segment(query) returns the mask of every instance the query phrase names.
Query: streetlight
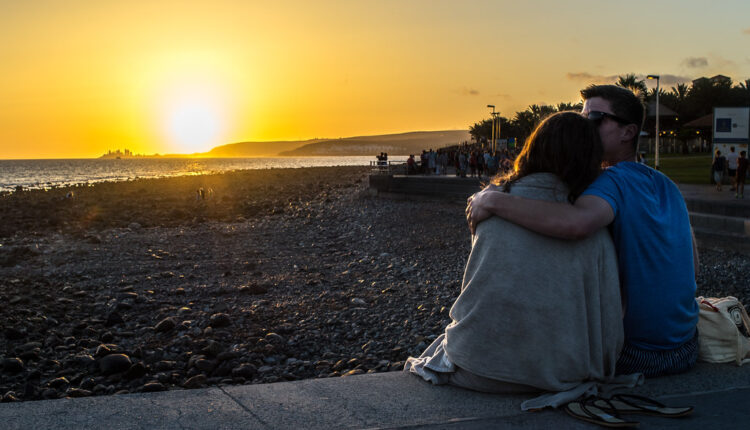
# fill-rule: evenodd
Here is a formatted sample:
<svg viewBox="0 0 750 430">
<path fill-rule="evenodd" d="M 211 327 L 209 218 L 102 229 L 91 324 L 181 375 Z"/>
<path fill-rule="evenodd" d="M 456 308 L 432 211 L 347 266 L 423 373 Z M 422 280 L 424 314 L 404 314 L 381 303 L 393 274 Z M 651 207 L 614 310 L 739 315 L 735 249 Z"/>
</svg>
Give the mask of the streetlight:
<svg viewBox="0 0 750 430">
<path fill-rule="evenodd" d="M 489 105 L 488 103 L 487 107 L 492 109 L 492 127 L 491 140 L 492 138 L 491 145 L 491 149 L 494 153 L 494 149 L 495 143 L 494 145 L 495 137 L 495 105 Z"/>
<path fill-rule="evenodd" d="M 660 75 L 648 75 L 646 79 L 655 79 L 657 83 L 656 88 L 656 132 L 655 155 L 655 169 L 659 171 L 659 83 Z"/>
</svg>

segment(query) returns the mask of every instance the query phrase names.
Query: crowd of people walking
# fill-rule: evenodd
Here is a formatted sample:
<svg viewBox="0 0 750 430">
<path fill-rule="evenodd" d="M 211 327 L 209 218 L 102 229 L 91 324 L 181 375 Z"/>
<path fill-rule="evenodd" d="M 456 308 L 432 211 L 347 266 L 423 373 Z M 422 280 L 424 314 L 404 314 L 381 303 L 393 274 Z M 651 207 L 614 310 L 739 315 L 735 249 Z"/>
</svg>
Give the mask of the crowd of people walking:
<svg viewBox="0 0 750 430">
<path fill-rule="evenodd" d="M 417 161 L 414 155 L 410 155 L 407 161 L 407 174 L 436 175 L 448 175 L 449 169 L 455 176 L 464 177 L 491 177 L 500 174 L 505 174 L 512 169 L 514 160 L 517 155 L 516 151 L 507 149 L 492 151 L 478 144 L 464 143 L 454 148 L 436 150 L 431 149 L 422 151 Z"/>
</svg>

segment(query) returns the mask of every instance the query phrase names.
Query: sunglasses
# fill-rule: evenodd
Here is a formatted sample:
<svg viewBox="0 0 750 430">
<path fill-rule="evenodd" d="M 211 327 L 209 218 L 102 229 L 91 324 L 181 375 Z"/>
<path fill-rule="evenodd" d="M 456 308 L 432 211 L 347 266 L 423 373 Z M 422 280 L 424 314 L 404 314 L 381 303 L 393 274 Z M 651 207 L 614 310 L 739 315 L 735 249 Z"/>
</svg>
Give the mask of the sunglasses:
<svg viewBox="0 0 750 430">
<path fill-rule="evenodd" d="M 606 112 L 598 111 L 589 111 L 586 117 L 590 120 L 597 122 L 601 122 L 605 117 L 607 117 L 617 122 L 622 125 L 632 124 L 632 121 L 628 120 Z"/>
</svg>

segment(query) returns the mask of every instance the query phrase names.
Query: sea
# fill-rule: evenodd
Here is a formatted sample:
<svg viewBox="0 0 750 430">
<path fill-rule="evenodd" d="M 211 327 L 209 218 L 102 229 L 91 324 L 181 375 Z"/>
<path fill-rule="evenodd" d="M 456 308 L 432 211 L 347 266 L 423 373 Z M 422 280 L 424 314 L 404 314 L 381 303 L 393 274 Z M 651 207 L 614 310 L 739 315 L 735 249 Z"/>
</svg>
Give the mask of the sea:
<svg viewBox="0 0 750 430">
<path fill-rule="evenodd" d="M 113 159 L 48 159 L 26 160 L 0 160 L 0 192 L 16 191 L 20 186 L 24 189 L 48 189 L 69 185 L 81 185 L 112 181 L 124 181 L 142 178 L 153 178 L 218 173 L 237 170 L 281 168 L 297 168 L 331 166 L 367 166 L 376 161 L 375 156 L 322 156 L 318 157 L 227 158 L 135 158 Z M 389 161 L 405 162 L 407 157 L 389 157 Z"/>
</svg>

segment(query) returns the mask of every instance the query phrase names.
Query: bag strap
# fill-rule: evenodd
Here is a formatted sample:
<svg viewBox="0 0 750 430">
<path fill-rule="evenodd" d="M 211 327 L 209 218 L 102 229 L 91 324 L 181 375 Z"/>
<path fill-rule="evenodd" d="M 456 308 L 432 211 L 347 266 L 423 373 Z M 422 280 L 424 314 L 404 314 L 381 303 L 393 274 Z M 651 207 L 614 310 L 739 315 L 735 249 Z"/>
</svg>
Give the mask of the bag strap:
<svg viewBox="0 0 750 430">
<path fill-rule="evenodd" d="M 707 306 L 712 310 L 715 312 L 719 312 L 719 309 L 716 307 L 709 301 L 705 299 L 700 300 L 700 304 L 703 304 Z"/>
</svg>

